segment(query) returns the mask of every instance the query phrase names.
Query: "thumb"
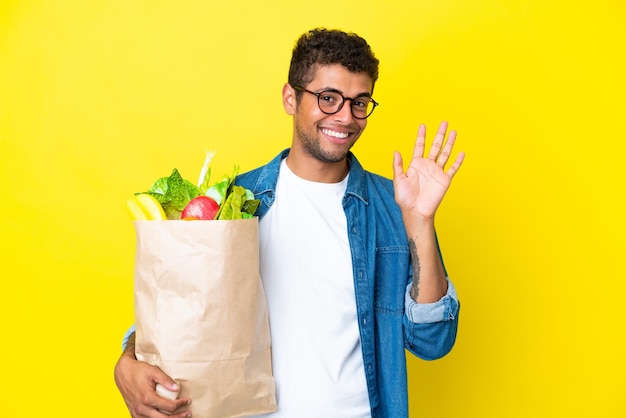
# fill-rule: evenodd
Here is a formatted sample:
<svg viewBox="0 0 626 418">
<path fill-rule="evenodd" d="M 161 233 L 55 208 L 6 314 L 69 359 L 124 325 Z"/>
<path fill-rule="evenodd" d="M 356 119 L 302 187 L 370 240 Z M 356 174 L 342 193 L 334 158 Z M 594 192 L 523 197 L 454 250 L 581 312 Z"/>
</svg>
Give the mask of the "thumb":
<svg viewBox="0 0 626 418">
<path fill-rule="evenodd" d="M 157 383 L 155 387 L 155 390 L 158 395 L 167 399 L 174 400 L 176 400 L 178 396 L 179 392 L 179 390 L 170 390 L 166 388 L 162 385 L 158 383 Z"/>
<path fill-rule="evenodd" d="M 180 388 L 176 381 L 166 374 L 159 368 L 155 368 L 155 372 L 153 376 L 153 380 L 156 386 L 161 386 L 167 390 L 174 392 L 179 392 Z"/>
</svg>

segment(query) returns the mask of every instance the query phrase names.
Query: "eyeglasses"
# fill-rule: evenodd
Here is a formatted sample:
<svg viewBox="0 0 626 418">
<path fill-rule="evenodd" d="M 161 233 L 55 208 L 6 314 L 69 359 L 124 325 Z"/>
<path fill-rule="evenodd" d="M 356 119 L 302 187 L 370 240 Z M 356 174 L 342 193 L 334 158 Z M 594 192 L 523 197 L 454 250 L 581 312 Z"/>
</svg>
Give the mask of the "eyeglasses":
<svg viewBox="0 0 626 418">
<path fill-rule="evenodd" d="M 318 106 L 323 113 L 331 115 L 339 112 L 343 107 L 346 100 L 351 102 L 350 110 L 355 119 L 365 119 L 371 115 L 378 103 L 369 96 L 359 96 L 355 98 L 349 98 L 345 97 L 336 90 L 326 90 L 318 93 L 311 91 L 299 86 L 293 86 L 294 89 L 300 91 L 309 93 L 318 97 Z"/>
</svg>

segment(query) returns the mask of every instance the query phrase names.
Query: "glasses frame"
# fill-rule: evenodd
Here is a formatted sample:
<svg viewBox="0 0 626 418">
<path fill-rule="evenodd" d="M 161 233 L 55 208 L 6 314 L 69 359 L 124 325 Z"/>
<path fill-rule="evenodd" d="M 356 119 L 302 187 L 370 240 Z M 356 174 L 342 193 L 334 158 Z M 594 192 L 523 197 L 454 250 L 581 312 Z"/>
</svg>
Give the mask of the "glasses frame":
<svg viewBox="0 0 626 418">
<path fill-rule="evenodd" d="M 320 92 L 311 91 L 303 87 L 299 86 L 292 86 L 295 90 L 309 93 L 317 97 L 318 105 L 321 112 L 325 114 L 330 115 L 338 113 L 343 107 L 346 101 L 351 101 L 350 108 L 351 113 L 354 118 L 361 120 L 367 119 L 373 112 L 375 108 L 380 104 L 371 97 L 363 95 L 352 98 L 346 97 L 336 90 L 332 89 L 328 89 Z M 335 112 L 328 112 L 323 110 L 320 102 L 322 93 L 323 94 L 329 92 L 338 94 L 343 100 Z M 361 98 L 366 97 L 371 100 L 373 104 L 372 108 L 366 116 L 362 117 L 356 116 L 353 109 L 352 104 L 357 99 Z"/>
</svg>

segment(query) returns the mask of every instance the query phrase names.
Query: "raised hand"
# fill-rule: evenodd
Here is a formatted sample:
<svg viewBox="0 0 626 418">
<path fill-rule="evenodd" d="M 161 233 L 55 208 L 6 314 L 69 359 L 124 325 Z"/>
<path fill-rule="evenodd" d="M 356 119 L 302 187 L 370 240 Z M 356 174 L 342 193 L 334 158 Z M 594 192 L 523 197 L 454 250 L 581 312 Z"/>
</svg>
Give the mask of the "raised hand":
<svg viewBox="0 0 626 418">
<path fill-rule="evenodd" d="M 424 157 L 426 132 L 426 127 L 422 124 L 419 128 L 412 158 L 405 172 L 402 157 L 398 151 L 394 152 L 394 192 L 396 201 L 405 215 L 417 216 L 427 219 L 432 219 L 451 183 L 453 177 L 459 169 L 464 159 L 464 153 L 460 153 L 446 171 L 445 166 L 450 157 L 457 133 L 451 129 L 446 141 L 446 135 L 448 124 L 444 121 L 440 125 L 427 157 Z"/>
</svg>

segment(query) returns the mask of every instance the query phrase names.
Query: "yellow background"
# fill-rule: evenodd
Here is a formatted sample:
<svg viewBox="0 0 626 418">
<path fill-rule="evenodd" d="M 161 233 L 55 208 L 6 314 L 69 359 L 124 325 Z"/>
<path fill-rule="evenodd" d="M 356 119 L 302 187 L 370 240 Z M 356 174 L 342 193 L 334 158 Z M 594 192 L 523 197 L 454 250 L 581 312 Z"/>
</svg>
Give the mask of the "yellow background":
<svg viewBox="0 0 626 418">
<path fill-rule="evenodd" d="M 625 7 L 621 1 L 459 0 L 273 2 L 4 0 L 0 5 L 0 178 L 1 288 L 0 403 L 3 417 L 122 417 L 129 416 L 111 377 L 123 333 L 133 321 L 132 298 L 134 231 L 123 204 L 127 198 L 175 168 L 195 182 L 206 149 L 217 149 L 213 173 L 227 173 L 235 162 L 245 171 L 266 162 L 290 142 L 291 120 L 282 110 L 280 91 L 285 80 L 293 41 L 304 31 L 317 25 L 354 31 L 367 38 L 382 63 L 374 97 L 381 103 L 355 150 L 364 166 L 389 177 L 394 148 L 409 156 L 419 122 L 426 122 L 431 136 L 443 118 L 459 131 L 458 145 L 468 156 L 438 214 L 437 225 L 446 263 L 462 300 L 460 331 L 454 351 L 438 362 L 410 359 L 410 417 L 433 417 L 626 416 L 624 325 L 623 314 L 625 229 L 623 194 L 626 118 Z"/>
</svg>

